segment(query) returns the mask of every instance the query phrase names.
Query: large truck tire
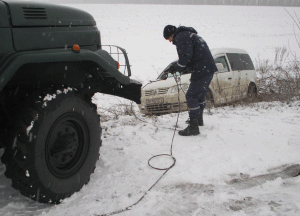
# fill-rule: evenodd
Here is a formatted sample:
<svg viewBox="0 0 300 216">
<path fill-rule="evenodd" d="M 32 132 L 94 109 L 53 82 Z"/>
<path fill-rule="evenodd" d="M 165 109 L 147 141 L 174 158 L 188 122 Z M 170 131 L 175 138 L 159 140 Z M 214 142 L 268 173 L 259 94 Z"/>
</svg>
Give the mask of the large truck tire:
<svg viewBox="0 0 300 216">
<path fill-rule="evenodd" d="M 31 97 L 25 105 L 21 105 L 21 111 L 16 115 L 15 126 L 11 138 L 12 143 L 10 147 L 7 147 L 2 157 L 2 161 L 6 166 L 6 170 L 5 175 L 12 180 L 12 187 L 20 191 L 22 195 L 26 196 L 34 200 L 45 203 L 59 203 L 65 198 L 70 196 L 75 192 L 80 190 L 89 180 L 91 175 L 94 171 L 96 163 L 99 158 L 99 149 L 101 145 L 101 132 L 100 119 L 96 111 L 96 106 L 89 101 L 86 101 L 73 91 L 63 93 L 50 95 L 49 101 L 43 101 L 42 97 L 37 95 Z"/>
</svg>

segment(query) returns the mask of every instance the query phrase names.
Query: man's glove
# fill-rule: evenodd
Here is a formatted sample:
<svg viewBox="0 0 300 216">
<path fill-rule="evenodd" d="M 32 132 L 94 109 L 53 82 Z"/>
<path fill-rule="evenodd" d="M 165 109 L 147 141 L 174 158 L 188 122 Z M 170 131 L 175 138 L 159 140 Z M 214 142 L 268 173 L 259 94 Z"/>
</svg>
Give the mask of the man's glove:
<svg viewBox="0 0 300 216">
<path fill-rule="evenodd" d="M 182 72 L 186 70 L 186 66 L 180 66 L 178 63 L 178 62 L 174 65 L 174 69 L 179 72 L 181 73 Z"/>
<path fill-rule="evenodd" d="M 170 72 L 168 73 L 175 74 L 176 72 L 176 70 L 174 65 L 171 65 L 170 68 Z"/>
<path fill-rule="evenodd" d="M 164 71 L 167 73 L 175 74 L 176 73 L 175 64 L 173 63 L 174 64 L 170 64 L 169 67 Z"/>
</svg>

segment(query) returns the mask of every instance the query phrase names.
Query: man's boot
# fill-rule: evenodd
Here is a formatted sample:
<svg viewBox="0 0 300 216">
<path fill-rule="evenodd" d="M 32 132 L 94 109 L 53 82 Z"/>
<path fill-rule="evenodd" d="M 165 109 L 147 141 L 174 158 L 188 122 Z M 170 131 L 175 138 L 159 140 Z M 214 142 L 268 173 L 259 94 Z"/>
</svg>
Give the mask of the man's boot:
<svg viewBox="0 0 300 216">
<path fill-rule="evenodd" d="M 189 124 L 187 128 L 178 132 L 180 134 L 178 135 L 185 136 L 191 136 L 200 134 L 199 128 L 198 126 L 198 122 L 197 118 L 191 118 L 189 122 Z"/>
<path fill-rule="evenodd" d="M 200 114 L 200 116 L 198 118 L 198 126 L 204 126 L 203 117 L 203 110 Z"/>
<path fill-rule="evenodd" d="M 203 112 L 201 112 L 200 115 L 197 120 L 198 120 L 198 126 L 204 126 L 203 117 Z M 190 120 L 189 118 L 186 122 L 188 125 L 190 121 Z"/>
</svg>

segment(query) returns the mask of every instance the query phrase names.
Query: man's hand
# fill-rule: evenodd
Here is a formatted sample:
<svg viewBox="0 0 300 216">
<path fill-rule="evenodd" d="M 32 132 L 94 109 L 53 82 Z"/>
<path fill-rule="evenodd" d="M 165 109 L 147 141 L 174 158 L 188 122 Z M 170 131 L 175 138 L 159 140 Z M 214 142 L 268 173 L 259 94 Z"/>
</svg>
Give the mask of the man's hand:
<svg viewBox="0 0 300 216">
<path fill-rule="evenodd" d="M 171 74 L 175 74 L 176 72 L 175 66 L 173 65 L 171 65 L 170 68 L 170 72 Z"/>
<path fill-rule="evenodd" d="M 174 65 L 170 65 L 165 71 L 165 73 L 170 73 L 174 74 L 176 72 L 175 67 Z"/>
<path fill-rule="evenodd" d="M 174 69 L 179 72 L 181 73 L 182 72 L 185 70 L 186 70 L 186 66 L 185 65 L 181 65 L 177 62 L 174 66 Z"/>
</svg>

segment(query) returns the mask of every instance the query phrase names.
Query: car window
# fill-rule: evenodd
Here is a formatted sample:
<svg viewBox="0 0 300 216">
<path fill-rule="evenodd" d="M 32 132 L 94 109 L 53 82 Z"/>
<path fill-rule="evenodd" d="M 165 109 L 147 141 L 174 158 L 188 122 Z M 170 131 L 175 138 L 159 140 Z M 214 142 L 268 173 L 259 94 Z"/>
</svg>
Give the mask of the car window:
<svg viewBox="0 0 300 216">
<path fill-rule="evenodd" d="M 222 64 L 224 69 L 221 71 L 218 72 L 228 72 L 229 71 L 227 61 L 225 57 L 226 56 L 221 56 L 219 57 L 218 57 L 214 60 L 216 65 L 216 63 L 221 63 Z"/>
<path fill-rule="evenodd" d="M 247 54 L 231 53 L 227 53 L 227 56 L 230 63 L 231 67 L 233 71 L 240 70 L 255 70 L 254 67 L 253 63 L 249 55 Z"/>
</svg>

